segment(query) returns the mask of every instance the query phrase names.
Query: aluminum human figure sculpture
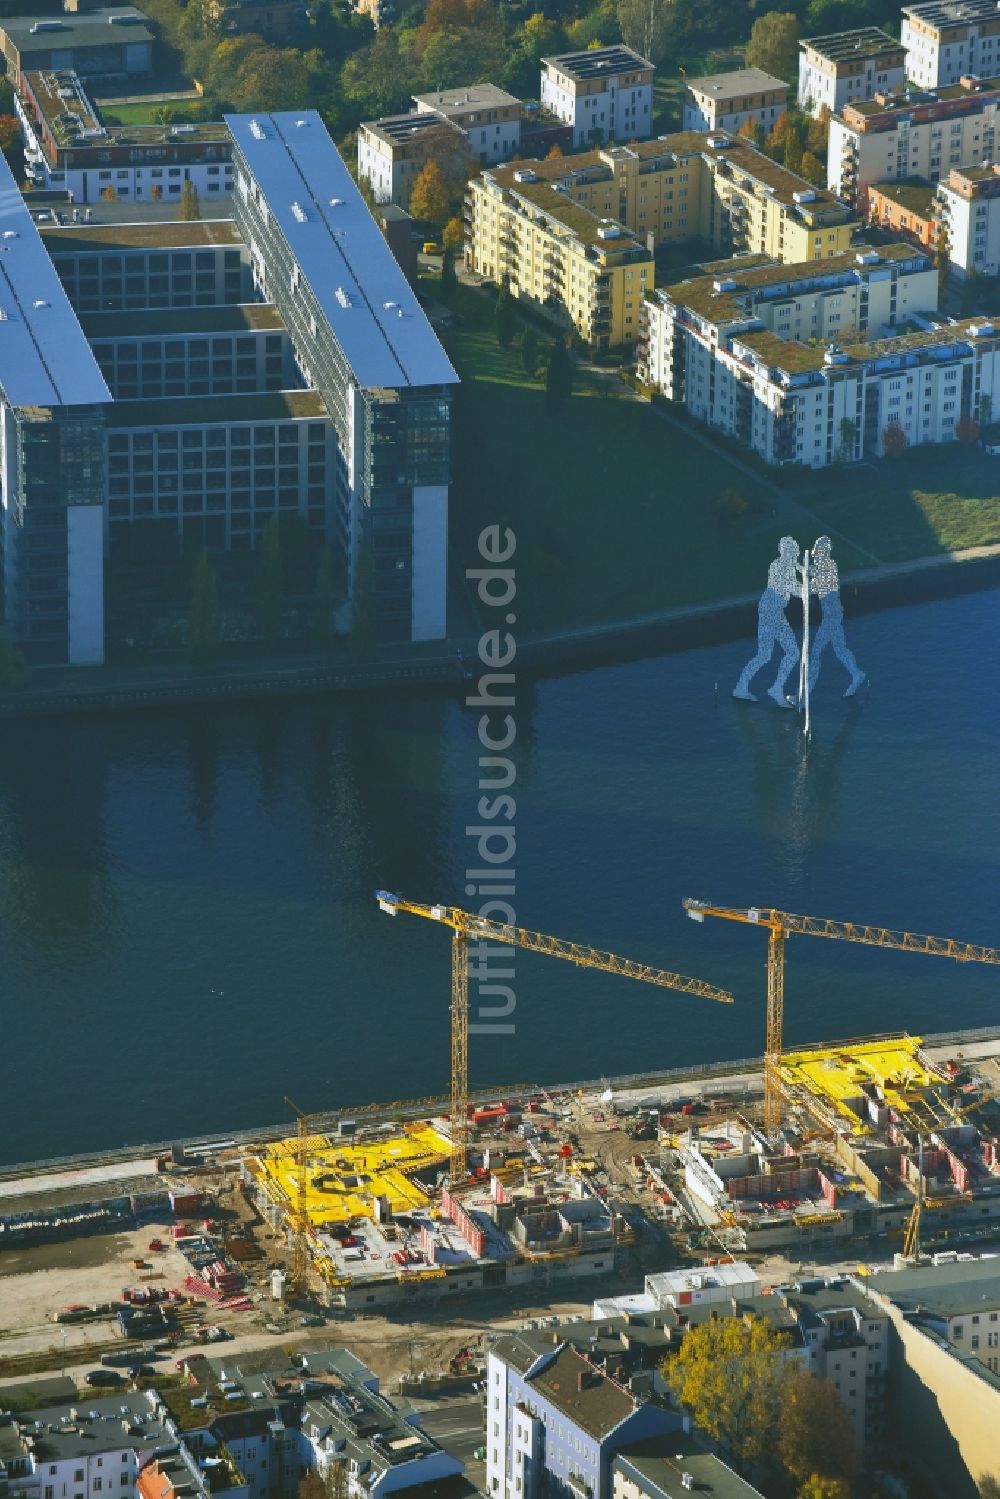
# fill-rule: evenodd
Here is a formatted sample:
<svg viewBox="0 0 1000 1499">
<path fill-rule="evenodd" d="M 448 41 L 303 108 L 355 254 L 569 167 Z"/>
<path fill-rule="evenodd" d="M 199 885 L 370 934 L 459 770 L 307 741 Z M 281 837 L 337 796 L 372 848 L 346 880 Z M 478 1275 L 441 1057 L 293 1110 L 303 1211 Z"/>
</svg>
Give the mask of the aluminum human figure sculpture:
<svg viewBox="0 0 1000 1499">
<path fill-rule="evenodd" d="M 812 643 L 809 676 L 809 689 L 811 694 L 819 677 L 823 652 L 829 646 L 850 675 L 851 680 L 844 694 L 845 698 L 853 697 L 865 679 L 865 674 L 859 667 L 855 657 L 847 645 L 843 625 L 843 605 L 840 597 L 838 568 L 832 554 L 832 546 L 829 537 L 821 536 L 815 543 L 812 553 L 809 577 L 810 590 L 820 601 L 821 621 Z"/>
<path fill-rule="evenodd" d="M 770 661 L 776 645 L 781 648 L 782 655 L 775 680 L 767 694 L 780 708 L 791 708 L 784 691 L 787 679 L 799 660 L 799 648 L 785 611 L 792 594 L 799 591 L 798 573 L 800 549 L 795 539 L 787 536 L 780 539 L 777 557 L 771 562 L 768 573 L 768 584 L 758 603 L 758 647 L 755 656 L 747 663 L 733 692 L 734 698 L 753 702 L 757 700 L 748 688 L 751 680 Z"/>
</svg>

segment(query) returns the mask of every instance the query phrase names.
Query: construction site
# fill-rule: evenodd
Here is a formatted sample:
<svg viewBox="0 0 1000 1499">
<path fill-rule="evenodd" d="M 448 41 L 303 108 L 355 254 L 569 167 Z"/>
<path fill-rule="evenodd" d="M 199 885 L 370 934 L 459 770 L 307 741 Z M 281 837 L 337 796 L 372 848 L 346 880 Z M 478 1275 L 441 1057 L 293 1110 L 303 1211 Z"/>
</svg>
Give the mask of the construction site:
<svg viewBox="0 0 1000 1499">
<path fill-rule="evenodd" d="M 451 1096 L 432 1107 L 393 1105 L 312 1116 L 295 1107 L 296 1129 L 176 1147 L 164 1155 L 0 1182 L 0 1314 L 11 1332 L 0 1375 L 58 1366 L 81 1330 L 91 1357 L 116 1353 L 135 1364 L 180 1344 L 275 1333 L 349 1315 L 411 1318 L 417 1305 L 430 1317 L 470 1296 L 554 1303 L 592 1298 L 586 1279 L 613 1291 L 623 1274 L 738 1256 L 755 1264 L 872 1262 L 1000 1237 L 1000 1035 L 924 1039 L 900 1033 L 805 1050 L 783 1051 L 784 951 L 788 937 L 808 934 L 966 961 L 1000 962 L 994 950 L 765 910 L 733 910 L 686 902 L 696 921 L 719 915 L 768 932 L 764 1060 L 553 1088 L 533 1085 L 476 1099 L 468 1086 L 468 943 L 486 938 L 723 1004 L 733 997 L 705 982 L 442 906 L 418 906 L 380 892 L 380 905 L 440 922 L 451 933 Z M 24 1320 L 29 1282 L 62 1246 L 92 1246 L 59 1262 L 80 1265 L 80 1293 L 51 1315 L 62 1327 L 62 1357 Z M 94 1276 L 102 1232 L 118 1245 L 101 1277 Z"/>
</svg>

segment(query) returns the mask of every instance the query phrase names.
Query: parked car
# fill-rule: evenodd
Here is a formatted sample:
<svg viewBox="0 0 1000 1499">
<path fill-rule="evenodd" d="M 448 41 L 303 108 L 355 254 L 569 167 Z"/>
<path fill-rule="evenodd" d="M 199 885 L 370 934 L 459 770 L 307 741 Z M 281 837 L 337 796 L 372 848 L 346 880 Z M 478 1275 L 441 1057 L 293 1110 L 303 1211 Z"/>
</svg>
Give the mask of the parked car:
<svg viewBox="0 0 1000 1499">
<path fill-rule="evenodd" d="M 88 1373 L 85 1377 L 87 1384 L 94 1387 L 103 1386 L 113 1386 L 120 1385 L 123 1381 L 123 1376 L 113 1369 L 96 1369 Z"/>
<path fill-rule="evenodd" d="M 441 246 L 435 240 L 426 240 L 422 246 L 422 253 L 426 256 L 438 256 L 442 254 Z"/>
</svg>

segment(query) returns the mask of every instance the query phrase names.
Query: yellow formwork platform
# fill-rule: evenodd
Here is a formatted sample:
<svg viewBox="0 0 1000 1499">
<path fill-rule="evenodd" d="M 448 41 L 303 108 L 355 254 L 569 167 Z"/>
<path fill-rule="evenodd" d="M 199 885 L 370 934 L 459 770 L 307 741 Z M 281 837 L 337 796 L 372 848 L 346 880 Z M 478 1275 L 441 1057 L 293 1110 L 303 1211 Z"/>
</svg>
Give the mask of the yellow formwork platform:
<svg viewBox="0 0 1000 1499">
<path fill-rule="evenodd" d="M 334 1141 L 318 1134 L 307 1139 L 307 1215 L 313 1228 L 349 1222 L 352 1218 L 373 1216 L 375 1197 L 387 1197 L 394 1214 L 427 1206 L 429 1195 L 411 1176 L 414 1172 L 446 1162 L 450 1156 L 450 1142 L 430 1125 L 419 1125 L 385 1139 L 355 1143 Z M 259 1159 L 270 1198 L 286 1207 L 296 1201 L 297 1138 L 290 1138 L 267 1147 Z"/>
<path fill-rule="evenodd" d="M 849 1105 L 860 1097 L 863 1083 L 877 1084 L 883 1091 L 887 1105 L 903 1114 L 909 1113 L 927 1090 L 940 1083 L 940 1077 L 928 1071 L 918 1056 L 921 1037 L 904 1037 L 890 1040 L 852 1043 L 849 1049 L 827 1049 L 786 1053 L 781 1060 L 781 1079 L 786 1088 L 802 1089 L 827 1103 L 852 1124 L 853 1133 L 864 1133 L 867 1127 Z"/>
</svg>

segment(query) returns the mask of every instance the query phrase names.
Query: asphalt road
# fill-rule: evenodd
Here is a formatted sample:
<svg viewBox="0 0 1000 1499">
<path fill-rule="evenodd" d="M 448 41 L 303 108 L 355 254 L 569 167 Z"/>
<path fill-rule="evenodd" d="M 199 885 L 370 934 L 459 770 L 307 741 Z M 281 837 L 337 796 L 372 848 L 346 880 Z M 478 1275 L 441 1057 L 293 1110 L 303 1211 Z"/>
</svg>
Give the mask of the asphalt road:
<svg viewBox="0 0 1000 1499">
<path fill-rule="evenodd" d="M 447 1396 L 425 1401 L 417 1399 L 412 1402 L 420 1408 L 422 1427 L 445 1451 L 465 1464 L 465 1475 L 479 1490 L 483 1489 L 485 1481 L 485 1463 L 474 1461 L 473 1452 L 485 1444 L 484 1423 L 480 1397 L 463 1394 L 452 1397 Z"/>
</svg>

